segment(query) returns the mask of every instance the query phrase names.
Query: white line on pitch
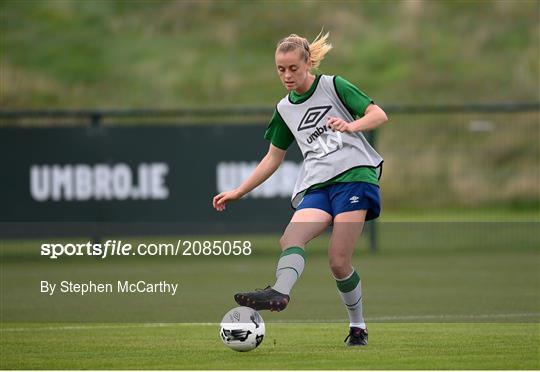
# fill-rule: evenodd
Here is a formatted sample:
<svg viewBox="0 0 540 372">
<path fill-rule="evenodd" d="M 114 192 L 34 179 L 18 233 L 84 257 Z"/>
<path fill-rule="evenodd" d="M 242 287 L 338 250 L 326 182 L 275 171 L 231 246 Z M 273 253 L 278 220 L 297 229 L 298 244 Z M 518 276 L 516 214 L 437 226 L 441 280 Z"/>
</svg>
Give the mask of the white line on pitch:
<svg viewBox="0 0 540 372">
<path fill-rule="evenodd" d="M 206 322 L 196 323 L 197 322 L 185 323 L 154 323 L 126 324 L 94 325 L 90 324 L 86 325 L 62 326 L 32 327 L 0 328 L 0 332 L 37 331 L 62 330 L 77 330 L 100 329 L 111 329 L 155 327 L 167 327 L 187 325 L 192 325 L 217 326 L 219 323 L 210 323 Z M 482 319 L 505 318 L 538 317 L 540 313 L 508 313 L 506 314 L 479 314 L 451 315 L 452 314 L 425 315 L 386 316 L 365 318 L 368 321 L 395 321 L 418 320 L 455 319 Z M 272 323 L 328 323 L 345 322 L 349 319 L 309 319 L 305 320 L 272 320 Z"/>
<path fill-rule="evenodd" d="M 37 331 L 60 330 L 77 330 L 100 329 L 118 329 L 127 328 L 160 327 L 165 327 L 174 326 L 180 324 L 190 324 L 209 325 L 215 323 L 143 323 L 139 324 L 125 324 L 95 325 L 90 324 L 86 325 L 68 326 L 27 327 L 13 328 L 0 328 L 0 332 L 7 331 Z"/>
<path fill-rule="evenodd" d="M 421 315 L 399 316 L 386 316 L 366 318 L 369 321 L 399 320 L 412 320 L 435 319 L 474 319 L 499 318 L 532 317 L 540 316 L 540 313 L 511 313 L 507 314 L 468 314 L 463 315 L 455 314 Z"/>
<path fill-rule="evenodd" d="M 393 321 L 422 320 L 446 320 L 455 319 L 459 320 L 468 319 L 483 319 L 506 318 L 538 317 L 540 317 L 540 313 L 509 313 L 505 314 L 466 314 L 462 315 L 456 314 L 441 314 L 433 315 L 429 314 L 423 315 L 386 316 L 374 317 L 366 317 L 366 321 L 370 322 Z M 317 319 L 295 320 L 271 320 L 275 323 L 325 323 L 347 322 L 350 320 L 345 318 L 337 319 Z"/>
</svg>

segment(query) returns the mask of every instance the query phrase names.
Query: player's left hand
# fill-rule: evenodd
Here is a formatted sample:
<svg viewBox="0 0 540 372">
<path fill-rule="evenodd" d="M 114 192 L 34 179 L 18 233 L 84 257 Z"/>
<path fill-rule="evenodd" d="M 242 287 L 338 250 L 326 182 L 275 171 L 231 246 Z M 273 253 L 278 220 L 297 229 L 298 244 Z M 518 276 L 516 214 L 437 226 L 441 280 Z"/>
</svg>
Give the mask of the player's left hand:
<svg viewBox="0 0 540 372">
<path fill-rule="evenodd" d="M 348 123 L 342 119 L 335 117 L 328 117 L 327 120 L 327 126 L 334 131 L 345 132 L 351 132 L 351 129 L 349 123 Z"/>
</svg>

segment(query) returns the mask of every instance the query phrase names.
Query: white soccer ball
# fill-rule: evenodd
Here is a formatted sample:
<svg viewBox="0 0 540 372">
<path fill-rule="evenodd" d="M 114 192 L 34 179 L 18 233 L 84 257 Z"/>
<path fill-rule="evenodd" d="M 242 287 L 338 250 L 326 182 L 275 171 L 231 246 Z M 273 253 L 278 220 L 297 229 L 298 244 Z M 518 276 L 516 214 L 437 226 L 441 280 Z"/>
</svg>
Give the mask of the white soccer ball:
<svg viewBox="0 0 540 372">
<path fill-rule="evenodd" d="M 265 333 L 265 324 L 259 313 L 254 309 L 247 307 L 236 307 L 227 312 L 223 318 L 220 327 L 220 336 L 225 345 L 236 351 L 249 351 L 254 349 L 262 343 Z"/>
</svg>

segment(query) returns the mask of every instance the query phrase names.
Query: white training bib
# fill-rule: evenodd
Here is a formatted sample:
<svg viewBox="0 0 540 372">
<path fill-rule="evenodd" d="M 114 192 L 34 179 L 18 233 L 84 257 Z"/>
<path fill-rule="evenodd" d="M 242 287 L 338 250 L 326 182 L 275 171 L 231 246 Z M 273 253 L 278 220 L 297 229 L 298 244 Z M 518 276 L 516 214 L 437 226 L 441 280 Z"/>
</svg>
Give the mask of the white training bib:
<svg viewBox="0 0 540 372">
<path fill-rule="evenodd" d="M 304 161 L 297 179 L 291 201 L 293 208 L 297 207 L 306 189 L 313 185 L 327 181 L 352 168 L 360 166 L 380 167 L 383 161 L 382 157 L 373 149 L 361 132 L 349 133 L 334 132 L 326 126 L 327 118 L 331 116 L 340 118 L 350 123 L 355 120 L 339 97 L 336 90 L 333 76 L 322 75 L 312 95 L 304 102 L 296 104 L 291 102 L 288 95 L 278 103 L 277 110 L 293 134 L 304 157 Z"/>
</svg>

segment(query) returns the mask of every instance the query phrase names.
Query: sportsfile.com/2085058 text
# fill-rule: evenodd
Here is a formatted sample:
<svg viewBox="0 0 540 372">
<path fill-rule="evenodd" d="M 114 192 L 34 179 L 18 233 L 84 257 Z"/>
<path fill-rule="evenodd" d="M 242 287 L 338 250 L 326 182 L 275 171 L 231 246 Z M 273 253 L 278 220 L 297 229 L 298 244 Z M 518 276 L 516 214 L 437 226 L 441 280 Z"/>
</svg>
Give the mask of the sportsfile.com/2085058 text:
<svg viewBox="0 0 540 372">
<path fill-rule="evenodd" d="M 46 256 L 50 259 L 56 259 L 66 256 L 96 256 L 102 259 L 114 256 L 247 256 L 252 254 L 252 245 L 251 241 L 245 240 L 183 240 L 179 239 L 173 243 L 139 243 L 135 244 L 122 242 L 121 240 L 108 240 L 103 243 L 94 243 L 89 241 L 84 243 L 45 243 L 41 244 L 41 256 Z"/>
</svg>

